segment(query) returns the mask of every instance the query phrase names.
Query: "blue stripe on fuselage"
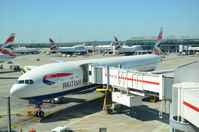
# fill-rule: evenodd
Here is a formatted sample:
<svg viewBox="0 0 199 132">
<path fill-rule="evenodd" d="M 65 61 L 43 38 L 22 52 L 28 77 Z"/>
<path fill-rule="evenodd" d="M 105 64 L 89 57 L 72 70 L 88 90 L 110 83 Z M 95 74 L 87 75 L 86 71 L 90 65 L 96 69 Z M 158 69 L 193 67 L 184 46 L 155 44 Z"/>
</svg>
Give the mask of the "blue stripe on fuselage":
<svg viewBox="0 0 199 132">
<path fill-rule="evenodd" d="M 75 93 L 73 92 L 78 92 L 82 90 L 96 86 L 96 84 L 92 84 L 92 85 L 85 86 L 78 88 L 73 89 L 61 92 L 49 94 L 39 96 L 27 97 L 22 98 L 20 99 L 33 100 L 41 100 L 50 99 L 62 96 L 68 94 Z"/>
</svg>

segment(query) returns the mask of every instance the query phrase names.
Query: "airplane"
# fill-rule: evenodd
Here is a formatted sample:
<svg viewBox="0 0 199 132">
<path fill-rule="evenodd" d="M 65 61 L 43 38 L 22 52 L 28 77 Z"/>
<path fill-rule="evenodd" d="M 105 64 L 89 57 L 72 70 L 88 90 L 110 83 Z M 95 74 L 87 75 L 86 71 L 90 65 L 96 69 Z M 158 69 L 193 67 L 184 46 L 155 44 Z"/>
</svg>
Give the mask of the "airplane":
<svg viewBox="0 0 199 132">
<path fill-rule="evenodd" d="M 7 54 L 4 54 L 0 53 L 0 63 L 2 63 L 8 60 L 13 58 L 13 57 Z"/>
<path fill-rule="evenodd" d="M 162 28 L 159 37 L 158 35 L 157 43 L 155 43 L 154 50 L 153 54 L 143 55 L 114 57 L 97 59 L 83 60 L 77 61 L 65 62 L 46 64 L 33 69 L 21 75 L 13 86 L 11 87 L 10 92 L 11 95 L 22 99 L 30 100 L 34 100 L 37 110 L 35 116 L 40 117 L 44 117 L 44 111 L 41 110 L 42 100 L 50 99 L 63 96 L 68 94 L 88 88 L 87 79 L 88 69 L 84 68 L 89 64 L 93 64 L 96 65 L 105 66 L 118 67 L 119 65 L 123 68 L 127 68 L 136 70 L 141 71 L 150 71 L 154 70 L 158 63 L 162 61 L 162 57 L 158 55 L 161 51 L 160 52 L 159 44 L 162 38 Z"/>
<path fill-rule="evenodd" d="M 17 54 L 39 54 L 39 50 L 36 48 L 16 48 L 18 49 L 14 49 L 13 52 Z"/>
<path fill-rule="evenodd" d="M 50 53 L 56 52 L 64 54 L 73 55 L 74 54 L 78 54 L 82 55 L 87 54 L 88 50 L 83 46 L 85 45 L 78 45 L 70 47 L 57 47 L 56 43 L 50 38 L 49 39 L 50 44 L 51 42 Z"/>
<path fill-rule="evenodd" d="M 142 50 L 142 46 L 140 45 L 135 45 L 130 47 L 125 45 L 121 45 L 121 42 L 117 39 L 119 38 L 115 37 L 114 38 L 116 45 L 114 48 L 113 53 L 116 54 L 120 54 L 131 55 L 135 53 L 136 51 L 141 50 Z"/>
<path fill-rule="evenodd" d="M 16 57 L 16 54 L 12 52 L 13 47 L 12 49 L 11 44 L 13 41 L 14 43 L 15 35 L 13 32 L 10 36 L 4 43 L 0 48 L 0 62 L 3 62 Z"/>
</svg>

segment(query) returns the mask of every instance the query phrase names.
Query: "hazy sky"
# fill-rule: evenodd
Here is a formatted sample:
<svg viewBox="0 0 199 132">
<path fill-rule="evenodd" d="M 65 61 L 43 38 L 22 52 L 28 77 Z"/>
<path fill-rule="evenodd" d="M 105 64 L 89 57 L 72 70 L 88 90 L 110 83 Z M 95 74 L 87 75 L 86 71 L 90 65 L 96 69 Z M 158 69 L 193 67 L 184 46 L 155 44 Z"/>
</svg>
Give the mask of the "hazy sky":
<svg viewBox="0 0 199 132">
<path fill-rule="evenodd" d="M 0 0 L 0 43 L 3 43 L 8 36 L 13 32 L 16 33 L 16 37 L 15 42 L 48 42 L 48 38 L 51 37 L 57 42 L 69 42 L 103 40 L 113 40 L 113 36 L 117 36 L 121 40 L 125 40 L 131 37 L 156 36 L 158 34 L 160 27 L 164 27 L 164 35 L 167 36 L 173 35 L 178 36 L 199 36 L 199 0 Z"/>
</svg>

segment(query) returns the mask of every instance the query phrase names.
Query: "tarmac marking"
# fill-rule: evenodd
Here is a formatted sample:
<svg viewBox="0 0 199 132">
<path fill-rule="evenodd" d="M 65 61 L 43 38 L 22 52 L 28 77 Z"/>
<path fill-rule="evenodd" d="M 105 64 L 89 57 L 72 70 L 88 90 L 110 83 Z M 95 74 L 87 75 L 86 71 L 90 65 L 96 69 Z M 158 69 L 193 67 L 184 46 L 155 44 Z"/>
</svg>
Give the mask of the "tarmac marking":
<svg viewBox="0 0 199 132">
<path fill-rule="evenodd" d="M 12 128 L 16 128 L 18 126 L 31 122 L 35 120 L 41 119 L 41 117 L 38 117 L 25 121 L 18 123 L 12 126 Z M 52 114 L 53 113 L 49 113 L 44 116 L 45 117 Z"/>
<path fill-rule="evenodd" d="M 66 125 L 68 126 L 81 121 L 82 120 L 83 120 L 92 116 L 96 114 L 97 113 L 94 113 L 85 117 L 75 121 L 68 124 Z"/>
<path fill-rule="evenodd" d="M 41 117 L 37 117 L 23 122 L 18 123 L 12 126 L 12 128 L 16 128 L 18 126 L 31 122 L 35 120 L 41 119 Z M 91 116 L 95 114 L 95 113 L 88 116 L 86 116 L 86 117 L 75 121 L 68 124 L 69 125 L 70 125 L 74 123 L 78 122 Z M 44 117 L 48 116 L 56 112 L 55 110 L 55 112 L 51 112 L 45 115 Z M 86 101 L 91 101 L 102 97 L 96 97 L 96 98 L 89 100 Z"/>
<path fill-rule="evenodd" d="M 164 124 L 162 124 L 160 125 L 153 130 L 152 132 L 161 132 L 164 127 L 165 129 L 166 125 Z M 168 126 L 167 125 L 167 127 L 168 127 Z"/>
<path fill-rule="evenodd" d="M 148 123 L 139 121 L 140 120 L 127 120 L 125 121 L 124 121 L 127 125 L 137 127 L 145 126 L 149 124 Z M 137 124 L 131 124 L 133 123 L 139 123 Z"/>
</svg>

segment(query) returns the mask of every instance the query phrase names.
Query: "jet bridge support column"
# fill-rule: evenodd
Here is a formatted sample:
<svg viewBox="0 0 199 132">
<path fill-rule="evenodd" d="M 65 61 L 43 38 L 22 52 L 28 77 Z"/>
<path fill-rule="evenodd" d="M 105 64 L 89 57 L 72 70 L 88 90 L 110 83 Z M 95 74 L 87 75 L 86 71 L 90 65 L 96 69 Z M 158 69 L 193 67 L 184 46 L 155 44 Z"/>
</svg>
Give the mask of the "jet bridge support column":
<svg viewBox="0 0 199 132">
<path fill-rule="evenodd" d="M 111 107 L 112 101 L 111 94 L 111 90 L 109 84 L 110 86 L 110 79 L 109 70 L 109 66 L 107 66 L 106 70 L 107 68 L 107 82 L 106 89 L 108 90 L 105 91 L 104 104 L 103 110 L 108 109 L 109 109 L 110 105 Z"/>
</svg>

